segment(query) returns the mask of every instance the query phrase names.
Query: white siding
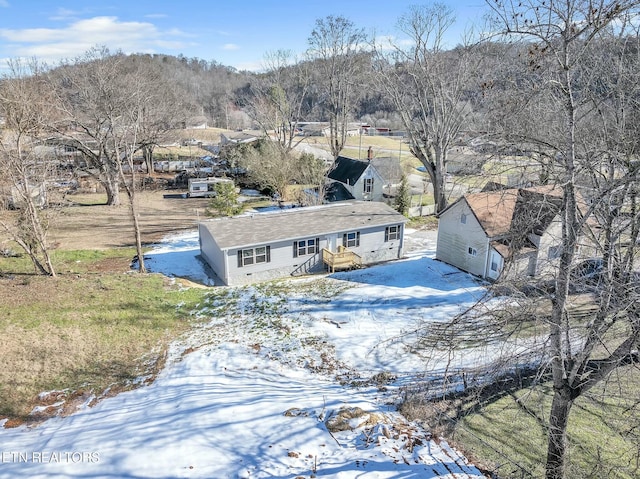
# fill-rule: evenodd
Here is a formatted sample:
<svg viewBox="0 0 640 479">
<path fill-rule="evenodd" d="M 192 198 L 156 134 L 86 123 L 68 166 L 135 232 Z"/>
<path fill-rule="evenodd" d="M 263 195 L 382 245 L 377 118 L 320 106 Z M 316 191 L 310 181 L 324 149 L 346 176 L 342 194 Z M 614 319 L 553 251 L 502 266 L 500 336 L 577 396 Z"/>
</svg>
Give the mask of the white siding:
<svg viewBox="0 0 640 479">
<path fill-rule="evenodd" d="M 540 238 L 535 271 L 534 275 L 544 275 L 555 271 L 559 263 L 558 257 L 553 258 L 554 254 L 550 255 L 553 251 L 553 249 L 559 247 L 561 244 L 562 225 L 559 217 L 556 217 Z"/>
<path fill-rule="evenodd" d="M 203 258 L 210 266 L 214 272 L 222 281 L 227 282 L 227 274 L 225 260 L 225 254 L 220 249 L 208 230 L 204 225 L 200 224 L 199 227 L 199 238 L 201 255 Z"/>
<path fill-rule="evenodd" d="M 402 257 L 403 239 L 404 225 L 400 224 L 400 238 L 389 241 L 385 241 L 385 231 L 386 227 L 383 228 L 352 230 L 360 232 L 360 245 L 357 247 L 349 248 L 361 257 L 364 264 L 369 264 Z M 338 238 L 338 243 L 342 245 L 342 238 Z"/>
<path fill-rule="evenodd" d="M 293 241 L 274 242 L 268 245 L 260 245 L 270 247 L 270 261 L 238 267 L 238 251 L 247 248 L 232 248 L 224 252 L 220 251 L 208 232 L 201 227 L 200 232 L 202 256 L 212 267 L 218 276 L 229 285 L 239 285 L 285 277 L 290 275 L 308 261 L 316 265 L 315 270 L 322 270 L 321 254 L 294 257 Z M 366 229 L 361 228 L 343 232 L 360 232 L 360 245 L 349 249 L 362 257 L 363 265 L 402 258 L 404 225 L 399 223 L 392 226 L 399 226 L 400 238 L 393 240 L 385 241 L 385 232 L 386 226 Z M 319 248 L 329 248 L 328 236 L 324 235 L 319 237 Z M 339 233 L 337 239 L 337 245 L 341 245 L 343 233 Z M 228 267 L 227 276 L 223 277 L 225 260 Z M 299 238 L 304 240 L 314 238 Z"/>
<path fill-rule="evenodd" d="M 457 267 L 462 270 L 478 276 L 484 277 L 488 251 L 488 240 L 484 231 L 468 206 L 467 202 L 463 199 L 453 205 L 441 215 L 439 220 L 436 258 L 442 261 Z M 466 215 L 466 223 L 461 223 L 462 214 Z M 475 249 L 475 255 L 469 254 L 469 248 Z"/>
<path fill-rule="evenodd" d="M 355 184 L 349 187 L 349 190 L 356 200 L 376 201 L 382 201 L 383 197 L 383 186 L 384 181 L 382 177 L 378 174 L 376 170 L 370 166 L 368 166 Z M 365 198 L 364 189 L 365 179 L 373 179 L 373 191 Z"/>
<path fill-rule="evenodd" d="M 263 246 L 270 246 L 270 262 L 248 265 L 238 267 L 237 255 L 240 248 L 231 249 L 226 252 L 229 266 L 229 280 L 228 284 L 244 284 L 278 278 L 290 275 L 298 267 L 313 257 L 315 255 L 309 255 L 294 257 L 293 252 L 293 241 L 271 243 Z M 320 249 L 326 246 L 326 238 L 320 237 Z"/>
</svg>

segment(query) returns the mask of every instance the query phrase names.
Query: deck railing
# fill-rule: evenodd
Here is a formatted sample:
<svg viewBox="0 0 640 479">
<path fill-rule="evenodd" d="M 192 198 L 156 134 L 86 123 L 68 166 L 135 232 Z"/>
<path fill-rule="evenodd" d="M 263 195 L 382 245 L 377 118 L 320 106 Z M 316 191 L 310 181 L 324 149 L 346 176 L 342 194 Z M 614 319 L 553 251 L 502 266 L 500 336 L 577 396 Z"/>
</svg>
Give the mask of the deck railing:
<svg viewBox="0 0 640 479">
<path fill-rule="evenodd" d="M 337 269 L 350 269 L 362 267 L 362 260 L 360 256 L 352 251 L 349 250 L 343 246 L 339 246 L 337 252 L 332 252 L 325 248 L 322 251 L 322 261 L 327 267 L 329 271 L 333 273 Z"/>
</svg>

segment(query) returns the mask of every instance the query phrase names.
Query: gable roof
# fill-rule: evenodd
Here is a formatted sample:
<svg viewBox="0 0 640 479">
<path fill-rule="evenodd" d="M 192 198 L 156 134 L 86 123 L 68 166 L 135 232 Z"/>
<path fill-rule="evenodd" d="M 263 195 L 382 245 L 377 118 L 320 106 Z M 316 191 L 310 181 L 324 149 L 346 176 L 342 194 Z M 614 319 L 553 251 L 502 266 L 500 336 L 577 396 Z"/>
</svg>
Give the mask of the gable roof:
<svg viewBox="0 0 640 479">
<path fill-rule="evenodd" d="M 486 192 L 467 195 L 464 198 L 478 221 L 488 237 L 493 237 L 507 233 L 510 229 L 517 198 L 517 190 L 506 190 L 498 192 Z"/>
<path fill-rule="evenodd" d="M 370 165 L 371 164 L 367 161 L 358 160 L 342 156 L 337 157 L 332 168 L 328 175 L 328 178 L 335 180 L 348 185 L 354 185 Z"/>
<path fill-rule="evenodd" d="M 405 217 L 384 203 L 363 201 L 349 201 L 324 205 L 283 210 L 210 220 L 201 223 L 211 234 L 220 249 L 224 250 L 234 248 L 250 247 L 280 241 L 292 240 L 379 226 L 392 225 L 408 221 Z"/>
<path fill-rule="evenodd" d="M 539 234 L 545 230 L 559 211 L 559 202 L 562 197 L 562 190 L 554 186 L 539 186 L 539 187 L 508 189 L 496 191 L 489 191 L 463 196 L 465 200 L 488 237 L 492 238 L 514 233 L 535 232 Z"/>
<path fill-rule="evenodd" d="M 245 131 L 233 131 L 231 132 L 223 132 L 220 134 L 222 142 L 235 143 L 247 143 L 255 141 L 259 139 L 263 136 L 261 132 Z"/>
<path fill-rule="evenodd" d="M 324 200 L 329 202 L 333 202 L 350 200 L 354 200 L 354 197 L 347 189 L 343 184 L 337 181 L 329 181 L 326 186 L 324 196 Z"/>
<path fill-rule="evenodd" d="M 396 184 L 400 183 L 403 173 L 400 163 L 398 158 L 388 157 L 375 157 L 371 159 L 371 164 L 382 178 L 386 184 Z"/>
</svg>

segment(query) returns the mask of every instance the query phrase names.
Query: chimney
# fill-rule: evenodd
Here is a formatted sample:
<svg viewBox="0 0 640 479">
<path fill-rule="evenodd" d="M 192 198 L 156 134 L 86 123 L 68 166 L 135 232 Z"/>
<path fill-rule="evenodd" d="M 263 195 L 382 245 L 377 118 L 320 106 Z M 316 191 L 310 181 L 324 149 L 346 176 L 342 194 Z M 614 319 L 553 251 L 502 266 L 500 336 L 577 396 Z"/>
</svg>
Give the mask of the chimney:
<svg viewBox="0 0 640 479">
<path fill-rule="evenodd" d="M 372 150 L 372 146 L 369 146 L 367 154 L 367 158 L 369 162 L 372 160 L 373 154 Z"/>
</svg>

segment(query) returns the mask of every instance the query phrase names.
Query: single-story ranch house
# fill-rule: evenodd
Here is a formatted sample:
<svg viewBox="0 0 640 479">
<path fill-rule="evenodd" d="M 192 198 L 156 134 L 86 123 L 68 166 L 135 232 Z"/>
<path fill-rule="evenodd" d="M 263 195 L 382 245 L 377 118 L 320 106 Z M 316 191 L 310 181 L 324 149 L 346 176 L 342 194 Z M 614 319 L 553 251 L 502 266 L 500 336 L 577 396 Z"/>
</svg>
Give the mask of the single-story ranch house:
<svg viewBox="0 0 640 479">
<path fill-rule="evenodd" d="M 379 202 L 349 201 L 317 206 L 290 209 L 208 220 L 199 223 L 199 238 L 201 255 L 225 285 L 237 285 L 294 275 L 345 268 L 350 268 L 400 258 L 403 254 L 403 235 L 406 218 L 387 205 Z"/>
</svg>

